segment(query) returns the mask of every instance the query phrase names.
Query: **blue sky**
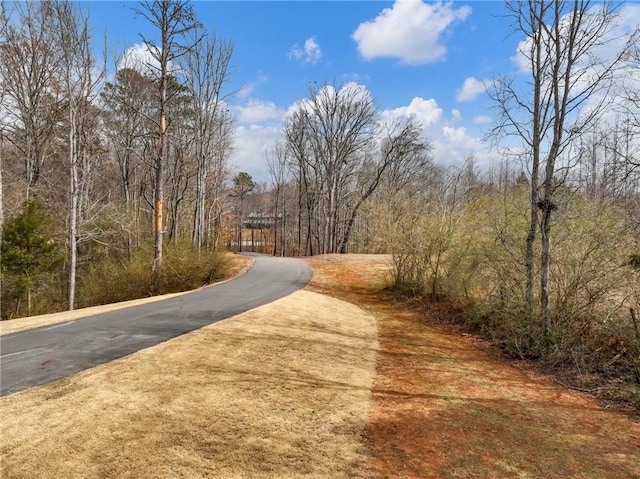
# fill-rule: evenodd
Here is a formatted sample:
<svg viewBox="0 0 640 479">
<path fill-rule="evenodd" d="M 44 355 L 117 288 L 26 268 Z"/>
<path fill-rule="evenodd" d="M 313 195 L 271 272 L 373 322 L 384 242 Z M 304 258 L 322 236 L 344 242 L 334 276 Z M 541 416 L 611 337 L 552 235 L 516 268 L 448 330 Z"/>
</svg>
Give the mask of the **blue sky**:
<svg viewBox="0 0 640 479">
<path fill-rule="evenodd" d="M 209 30 L 236 43 L 232 63 L 235 72 L 230 90 L 239 91 L 229 102 L 236 116 L 236 147 L 231 160 L 238 171 L 247 171 L 258 181 L 268 181 L 268 170 L 264 158 L 265 148 L 279 139 L 284 116 L 294 102 L 305 97 L 310 82 L 346 83 L 355 82 L 369 89 L 380 110 L 393 114 L 413 114 L 423 123 L 426 138 L 432 143 L 434 160 L 441 163 L 459 163 L 472 153 L 481 167 L 489 167 L 498 157 L 480 140 L 488 127 L 491 113 L 484 89 L 485 82 L 496 75 L 517 73 L 518 66 L 514 59 L 521 38 L 510 34 L 510 24 L 502 1 L 467 1 L 437 2 L 417 0 L 395 1 L 209 1 L 201 0 L 193 3 L 199 19 Z M 130 9 L 138 3 L 115 1 L 82 2 L 89 9 L 95 37 L 100 38 L 106 30 L 110 52 L 118 54 L 141 44 L 139 33 L 153 37 L 154 31 Z M 640 8 L 634 10 L 636 26 L 640 21 Z"/>
</svg>

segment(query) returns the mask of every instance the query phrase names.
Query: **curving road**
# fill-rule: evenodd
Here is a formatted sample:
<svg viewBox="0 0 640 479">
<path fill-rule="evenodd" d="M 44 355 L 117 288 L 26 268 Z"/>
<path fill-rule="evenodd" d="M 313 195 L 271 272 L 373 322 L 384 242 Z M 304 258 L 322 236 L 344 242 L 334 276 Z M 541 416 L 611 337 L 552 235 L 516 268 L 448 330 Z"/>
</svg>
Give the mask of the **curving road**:
<svg viewBox="0 0 640 479">
<path fill-rule="evenodd" d="M 254 265 L 243 275 L 225 283 L 195 291 L 181 296 L 63 323 L 0 336 L 0 396 L 6 395 L 68 376 L 80 371 L 124 356 L 202 327 L 244 312 L 283 297 L 304 287 L 311 278 L 311 270 L 305 262 L 290 258 L 276 258 L 256 255 Z"/>
</svg>

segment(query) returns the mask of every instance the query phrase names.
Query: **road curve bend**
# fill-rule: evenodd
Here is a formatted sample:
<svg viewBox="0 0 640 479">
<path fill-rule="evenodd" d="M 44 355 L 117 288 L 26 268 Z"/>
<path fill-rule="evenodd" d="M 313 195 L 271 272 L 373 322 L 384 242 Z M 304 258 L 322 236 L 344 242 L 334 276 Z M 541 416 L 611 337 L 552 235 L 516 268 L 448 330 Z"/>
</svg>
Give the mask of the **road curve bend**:
<svg viewBox="0 0 640 479">
<path fill-rule="evenodd" d="M 255 263 L 246 273 L 230 281 L 168 299 L 92 316 L 77 320 L 0 336 L 0 395 L 4 396 L 59 379 L 100 364 L 108 362 L 224 319 L 231 317 L 283 297 L 304 287 L 311 279 L 311 269 L 303 260 L 289 258 L 277 258 L 259 255 L 250 255 L 255 257 Z"/>
</svg>

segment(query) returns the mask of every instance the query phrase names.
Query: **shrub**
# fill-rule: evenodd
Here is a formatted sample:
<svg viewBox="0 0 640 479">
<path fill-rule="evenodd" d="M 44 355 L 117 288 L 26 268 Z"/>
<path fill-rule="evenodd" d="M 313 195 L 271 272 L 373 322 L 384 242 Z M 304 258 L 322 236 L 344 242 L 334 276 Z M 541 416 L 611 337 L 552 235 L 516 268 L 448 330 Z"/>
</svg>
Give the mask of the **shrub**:
<svg viewBox="0 0 640 479">
<path fill-rule="evenodd" d="M 152 296 L 153 289 L 153 277 L 151 267 L 153 260 L 153 244 L 145 244 L 133 252 L 130 259 L 117 259 L 107 258 L 88 268 L 82 275 L 78 291 L 79 303 L 82 307 L 104 304 Z M 228 259 L 224 253 L 203 251 L 200 255 L 194 250 L 189 242 L 179 242 L 166 245 L 164 253 L 162 274 L 160 280 L 160 294 L 192 290 L 224 277 L 228 268 Z"/>
</svg>

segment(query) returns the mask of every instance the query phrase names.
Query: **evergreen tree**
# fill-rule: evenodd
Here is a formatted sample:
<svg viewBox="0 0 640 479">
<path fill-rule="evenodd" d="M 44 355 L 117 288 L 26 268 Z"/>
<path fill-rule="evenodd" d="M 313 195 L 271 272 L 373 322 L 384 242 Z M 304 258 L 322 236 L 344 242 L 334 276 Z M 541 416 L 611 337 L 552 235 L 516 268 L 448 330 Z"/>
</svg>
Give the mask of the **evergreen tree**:
<svg viewBox="0 0 640 479">
<path fill-rule="evenodd" d="M 60 265 L 64 258 L 60 251 L 59 246 L 53 241 L 48 233 L 50 218 L 39 202 L 35 200 L 28 200 L 23 203 L 22 212 L 7 220 L 3 226 L 2 231 L 1 255 L 3 273 L 8 273 L 14 277 L 16 287 L 15 294 L 18 301 L 18 310 L 20 301 L 26 298 L 27 302 L 27 315 L 31 315 L 32 303 L 32 292 L 40 276 L 53 271 Z"/>
</svg>

